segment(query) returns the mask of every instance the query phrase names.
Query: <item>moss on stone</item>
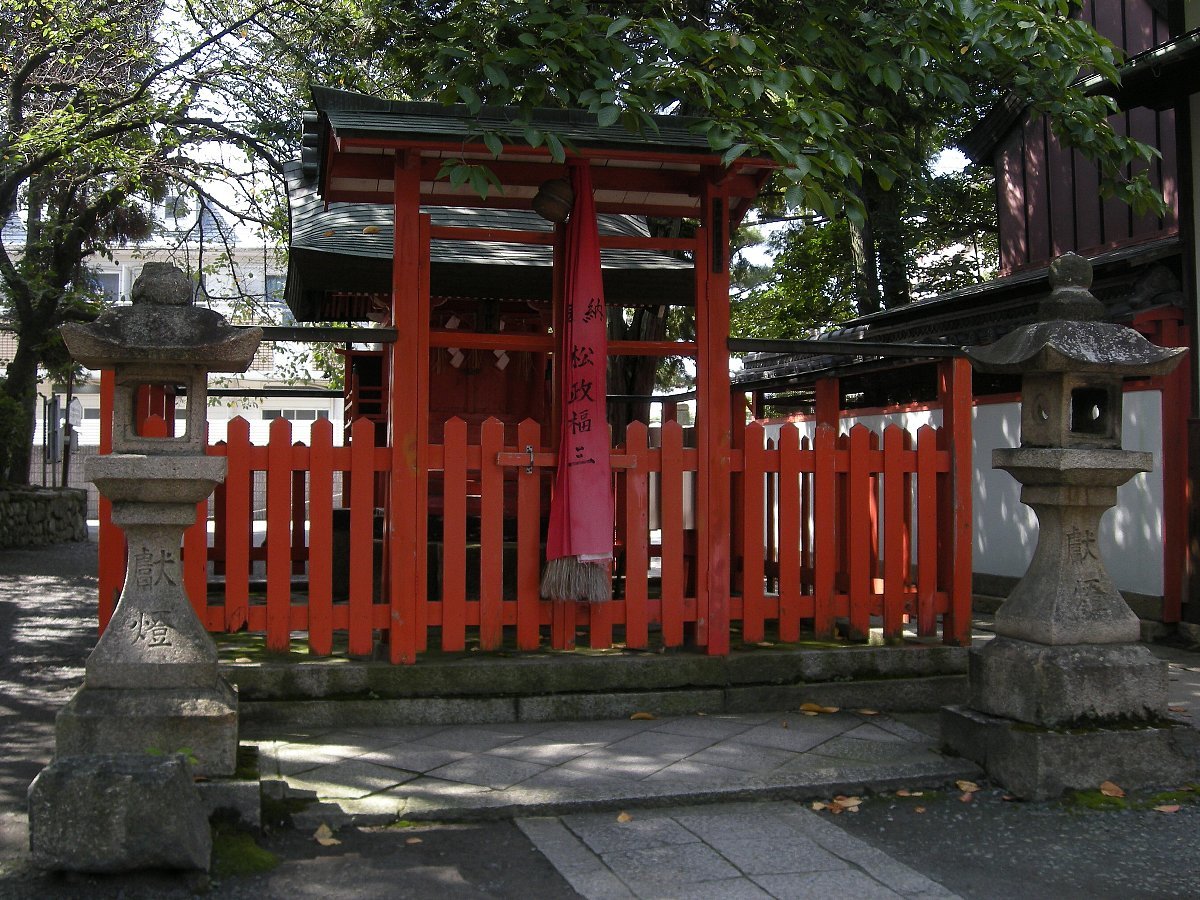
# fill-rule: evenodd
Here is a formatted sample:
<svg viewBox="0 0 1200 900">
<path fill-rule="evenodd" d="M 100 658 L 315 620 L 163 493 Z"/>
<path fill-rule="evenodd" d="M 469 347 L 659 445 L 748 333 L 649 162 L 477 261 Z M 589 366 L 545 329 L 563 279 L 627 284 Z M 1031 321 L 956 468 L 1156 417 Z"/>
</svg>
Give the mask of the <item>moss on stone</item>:
<svg viewBox="0 0 1200 900">
<path fill-rule="evenodd" d="M 259 846 L 252 835 L 248 831 L 222 824 L 213 828 L 213 874 L 218 877 L 243 876 L 265 873 L 277 867 L 281 860 L 277 855 Z"/>
</svg>

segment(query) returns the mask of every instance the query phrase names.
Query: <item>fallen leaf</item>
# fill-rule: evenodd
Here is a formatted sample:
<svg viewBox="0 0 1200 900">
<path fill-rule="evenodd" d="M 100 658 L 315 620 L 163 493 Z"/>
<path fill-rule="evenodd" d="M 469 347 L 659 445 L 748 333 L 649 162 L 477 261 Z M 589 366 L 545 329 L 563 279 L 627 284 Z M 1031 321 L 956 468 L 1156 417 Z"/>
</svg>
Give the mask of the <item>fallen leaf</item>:
<svg viewBox="0 0 1200 900">
<path fill-rule="evenodd" d="M 783 720 L 781 723 L 781 727 L 785 729 L 789 729 L 789 724 L 787 720 Z"/>
<path fill-rule="evenodd" d="M 234 660 L 235 663 L 249 663 L 253 661 L 248 657 L 239 657 Z"/>
<path fill-rule="evenodd" d="M 330 237 L 334 236 L 335 231 L 331 230 L 327 230 L 323 232 L 323 236 L 326 237 Z"/>
<path fill-rule="evenodd" d="M 327 824 L 323 823 L 315 830 L 313 837 L 316 842 L 322 846 L 332 846 L 339 845 L 341 841 L 333 837 L 333 833 Z"/>
<path fill-rule="evenodd" d="M 857 713 L 864 716 L 876 716 L 880 714 L 878 710 L 871 709 L 867 708 L 856 709 Z"/>
<path fill-rule="evenodd" d="M 843 812 L 844 808 L 835 804 L 828 807 L 828 809 L 831 814 L 838 815 Z"/>
<path fill-rule="evenodd" d="M 863 799 L 859 797 L 847 796 L 839 796 L 834 798 L 834 803 L 844 809 L 855 809 L 862 804 Z"/>
<path fill-rule="evenodd" d="M 818 811 L 826 809 L 828 805 L 821 801 L 813 801 L 811 804 L 811 809 L 814 811 Z"/>
<path fill-rule="evenodd" d="M 965 792 L 960 794 L 958 798 L 960 802 L 969 803 L 973 800 L 973 794 L 969 792 Z"/>
<path fill-rule="evenodd" d="M 820 713 L 826 708 L 821 705 L 811 702 L 806 702 L 800 706 L 800 711 L 803 712 Z"/>
<path fill-rule="evenodd" d="M 616 821 L 623 824 L 632 821 L 633 817 L 627 812 L 623 811 L 618 814 Z"/>
<path fill-rule="evenodd" d="M 895 792 L 896 796 L 901 797 L 908 797 L 913 796 L 913 793 L 907 789 L 900 789 Z"/>
<path fill-rule="evenodd" d="M 922 806 L 914 807 L 914 812 L 920 814 L 926 813 L 926 808 Z"/>
<path fill-rule="evenodd" d="M 1187 707 L 1179 706 L 1168 706 L 1168 710 L 1169 712 L 1186 716 L 1191 716 L 1190 710 Z"/>
<path fill-rule="evenodd" d="M 979 791 L 980 789 L 979 785 L 969 780 L 956 780 L 955 784 L 962 792 L 973 793 Z"/>
<path fill-rule="evenodd" d="M 1014 795 L 1008 794 L 1004 794 L 1001 798 L 1002 801 L 1011 802 L 1017 799 Z"/>
<path fill-rule="evenodd" d="M 819 715 L 818 711 L 801 710 L 801 714 L 805 716 L 814 717 Z"/>
<path fill-rule="evenodd" d="M 409 845 L 413 845 L 422 843 L 423 839 L 416 837 L 410 837 L 406 839 L 405 843 Z"/>
<path fill-rule="evenodd" d="M 761 641 L 757 642 L 755 646 L 767 648 L 765 647 L 773 647 L 775 643 L 768 641 Z"/>
<path fill-rule="evenodd" d="M 1113 782 L 1109 781 L 1104 781 L 1099 787 L 1100 792 L 1107 797 L 1121 798 L 1125 796 L 1125 791 Z"/>
<path fill-rule="evenodd" d="M 655 720 L 656 716 L 650 712 L 641 711 L 633 713 L 630 717 L 630 720 Z"/>
<path fill-rule="evenodd" d="M 368 225 L 362 229 L 364 234 L 378 234 L 380 230 L 378 226 L 372 225 Z"/>
<path fill-rule="evenodd" d="M 1166 805 L 1161 805 L 1153 807 L 1154 810 L 1164 813 L 1174 813 L 1180 810 L 1181 806 L 1177 804 L 1168 804 Z"/>
<path fill-rule="evenodd" d="M 839 712 L 841 708 L 834 706 L 825 706 L 820 708 L 820 712 L 827 714 L 831 714 Z"/>
</svg>

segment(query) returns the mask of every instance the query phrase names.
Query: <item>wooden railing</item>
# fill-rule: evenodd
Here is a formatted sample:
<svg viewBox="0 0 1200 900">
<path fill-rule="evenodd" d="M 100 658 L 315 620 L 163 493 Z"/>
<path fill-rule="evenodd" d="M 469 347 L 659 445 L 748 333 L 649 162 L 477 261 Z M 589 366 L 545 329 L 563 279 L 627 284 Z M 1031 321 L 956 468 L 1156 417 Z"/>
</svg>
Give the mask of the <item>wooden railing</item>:
<svg viewBox="0 0 1200 900">
<path fill-rule="evenodd" d="M 913 618 L 920 633 L 963 644 L 969 637 L 970 583 L 969 414 L 955 416 L 956 433 L 924 426 L 914 437 L 894 425 L 878 435 L 859 425 L 840 437 L 829 424 L 818 425 L 810 442 L 788 424 L 770 441 L 761 423 L 751 423 L 729 453 L 735 515 L 728 527 L 732 549 L 728 608 L 734 645 L 802 637 L 863 639 L 874 624 L 893 637 Z M 556 458 L 534 421 L 517 426 L 515 444 L 505 444 L 505 425 L 493 419 L 483 424 L 478 444 L 468 443 L 466 425 L 456 418 L 446 424 L 443 443 L 428 447 L 431 516 L 427 540 L 416 549 L 426 595 L 418 597 L 415 643 L 419 650 L 500 649 L 573 648 L 580 629 L 591 647 L 680 646 L 695 638 L 710 599 L 696 594 L 697 537 L 684 518 L 685 496 L 695 489 L 699 461 L 677 422 L 664 423 L 653 446 L 647 426 L 631 424 L 625 444 L 612 450 L 617 515 L 613 602 L 597 604 L 543 601 L 538 592 L 549 490 Z M 325 419 L 312 425 L 311 445 L 293 444 L 288 420 L 273 421 L 267 446 L 251 446 L 247 421 L 234 419 L 225 442 L 207 450 L 228 460 L 227 481 L 215 497 L 212 541 L 205 502 L 184 541 L 185 585 L 196 613 L 210 631 L 260 631 L 271 649 L 287 650 L 299 634 L 313 654 L 371 654 L 377 640 L 397 640 L 387 574 L 386 531 L 376 540 L 375 475 L 391 468 L 391 450 L 376 445 L 374 423 L 358 419 L 347 446 L 333 446 L 333 425 Z M 107 622 L 122 579 L 119 529 L 101 523 L 101 623 Z M 259 535 L 253 530 L 249 488 L 256 477 L 266 477 L 266 524 Z M 334 495 L 334 472 L 372 474 L 353 478 L 346 498 Z M 659 494 L 660 528 L 650 531 L 651 491 Z M 349 512 L 334 514 L 345 498 Z"/>
</svg>

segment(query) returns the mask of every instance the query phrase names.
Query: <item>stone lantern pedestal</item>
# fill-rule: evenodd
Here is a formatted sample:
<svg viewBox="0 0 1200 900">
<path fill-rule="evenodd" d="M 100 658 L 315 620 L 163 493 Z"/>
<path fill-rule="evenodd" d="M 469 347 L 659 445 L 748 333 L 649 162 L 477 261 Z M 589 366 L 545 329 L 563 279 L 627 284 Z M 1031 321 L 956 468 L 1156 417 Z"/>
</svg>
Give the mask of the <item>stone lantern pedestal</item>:
<svg viewBox="0 0 1200 900">
<path fill-rule="evenodd" d="M 1051 266 L 1051 294 L 1038 311 L 1040 321 L 1010 333 L 993 345 L 967 349 L 974 366 L 984 372 L 1022 374 L 1021 447 L 993 451 L 993 466 L 1008 471 L 1022 484 L 1021 499 L 1039 516 L 1039 540 L 1030 568 L 995 615 L 995 639 L 969 654 L 969 704 L 942 710 L 943 739 L 950 749 L 977 762 L 1012 792 L 1030 799 L 1046 799 L 1073 788 L 1092 788 L 1109 779 L 1129 788 L 1175 782 L 1196 772 L 1200 735 L 1168 717 L 1166 665 L 1140 643 L 1140 624 L 1107 573 L 1096 541 L 1102 514 L 1117 503 L 1117 487 L 1152 467 L 1152 454 L 1120 449 L 1122 379 L 1166 374 L 1186 351 L 1156 347 L 1130 329 L 1105 323 L 1103 306 L 1090 294 L 1091 266 L 1071 253 Z"/>
<path fill-rule="evenodd" d="M 112 503 L 113 521 L 124 529 L 128 548 L 127 578 L 111 619 L 86 664 L 84 685 L 56 718 L 56 758 L 29 787 L 31 851 L 35 865 L 58 870 L 109 872 L 151 867 L 208 870 L 210 848 L 207 808 L 194 781 L 234 775 L 238 747 L 236 690 L 219 675 L 217 647 L 195 615 L 184 591 L 180 549 L 184 531 L 195 522 L 196 507 L 225 477 L 225 460 L 204 454 L 208 372 L 243 372 L 250 364 L 262 337 L 259 329 L 235 330 L 215 312 L 191 306 L 191 283 L 181 271 L 164 263 L 148 263 L 133 288 L 133 305 L 111 309 L 91 324 L 63 326 L 62 334 L 72 356 L 87 367 L 114 370 L 113 454 L 88 460 L 86 474 Z M 187 398 L 183 434 L 169 435 L 171 424 L 138 415 L 138 397 L 143 388 Z"/>
</svg>

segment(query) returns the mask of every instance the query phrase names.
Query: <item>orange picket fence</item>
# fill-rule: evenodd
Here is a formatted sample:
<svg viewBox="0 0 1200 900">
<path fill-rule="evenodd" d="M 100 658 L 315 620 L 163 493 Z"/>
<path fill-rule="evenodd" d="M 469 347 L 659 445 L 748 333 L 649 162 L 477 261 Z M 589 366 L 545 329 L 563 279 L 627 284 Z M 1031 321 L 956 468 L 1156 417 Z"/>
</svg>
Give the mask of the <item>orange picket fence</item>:
<svg viewBox="0 0 1200 900">
<path fill-rule="evenodd" d="M 970 637 L 970 414 L 955 416 L 953 431 L 925 426 L 914 436 L 894 425 L 877 434 L 860 425 L 839 436 L 830 424 L 817 425 L 810 440 L 794 425 L 749 424 L 729 454 L 734 503 L 732 521 L 711 526 L 728 529 L 732 560 L 726 600 L 732 644 L 798 640 L 803 634 L 861 640 L 873 626 L 894 637 L 912 620 L 919 633 L 962 644 Z M 418 583 L 424 583 L 408 642 L 421 650 L 573 648 L 580 632 L 590 647 L 704 644 L 711 602 L 698 571 L 698 522 L 691 521 L 690 500 L 699 489 L 699 456 L 676 421 L 652 430 L 635 422 L 611 455 L 617 514 L 612 602 L 596 604 L 544 601 L 539 595 L 547 507 L 556 458 L 536 422 L 527 421 L 514 429 L 489 419 L 471 444 L 465 422 L 447 422 L 442 443 L 428 446 L 428 527 L 417 551 Z M 201 505 L 183 546 L 185 588 L 200 619 L 211 632 L 262 632 L 270 649 L 285 650 L 298 639 L 314 654 L 370 655 L 379 641 L 400 640 L 391 623 L 412 621 L 412 601 L 389 589 L 386 514 L 378 509 L 377 485 L 393 464 L 390 447 L 377 446 L 374 422 L 358 419 L 345 446 L 334 446 L 332 422 L 314 423 L 309 445 L 293 443 L 288 420 L 273 421 L 267 446 L 252 446 L 246 420 L 231 421 L 227 441 L 207 450 L 228 460 L 227 481 L 208 502 Z M 123 579 L 119 531 L 105 517 L 101 527 L 101 622 L 107 622 Z M 265 518 L 256 523 L 251 497 L 265 484 Z"/>
</svg>

